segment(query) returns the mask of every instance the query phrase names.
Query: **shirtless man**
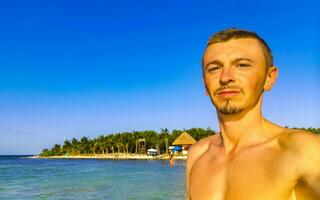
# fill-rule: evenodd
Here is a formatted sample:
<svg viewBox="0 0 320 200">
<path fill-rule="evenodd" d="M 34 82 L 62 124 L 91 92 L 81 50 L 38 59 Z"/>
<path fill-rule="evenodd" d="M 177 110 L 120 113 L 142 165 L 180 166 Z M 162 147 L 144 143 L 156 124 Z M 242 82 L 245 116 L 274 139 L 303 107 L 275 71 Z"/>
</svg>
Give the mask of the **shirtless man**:
<svg viewBox="0 0 320 200">
<path fill-rule="evenodd" d="M 186 171 L 186 179 L 187 199 L 198 200 L 307 200 L 320 199 L 320 140 L 318 136 L 308 132 L 283 128 L 265 119 L 262 115 L 261 108 L 263 92 L 271 89 L 275 82 L 278 74 L 277 68 L 273 64 L 272 54 L 266 43 L 256 33 L 235 29 L 229 29 L 212 35 L 203 56 L 203 76 L 207 94 L 216 108 L 219 122 L 220 133 L 201 140 L 192 146 L 187 158 Z M 298 96 L 304 93 L 297 93 Z"/>
</svg>

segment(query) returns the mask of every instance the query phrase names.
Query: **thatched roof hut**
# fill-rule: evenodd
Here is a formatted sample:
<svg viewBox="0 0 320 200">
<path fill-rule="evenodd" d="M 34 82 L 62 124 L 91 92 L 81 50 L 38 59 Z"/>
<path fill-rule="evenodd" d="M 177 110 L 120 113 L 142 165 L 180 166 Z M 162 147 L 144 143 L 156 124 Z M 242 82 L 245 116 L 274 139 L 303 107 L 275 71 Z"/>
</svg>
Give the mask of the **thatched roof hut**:
<svg viewBox="0 0 320 200">
<path fill-rule="evenodd" d="M 183 146 L 187 145 L 188 146 L 193 144 L 196 143 L 196 140 L 186 132 L 184 132 L 171 144 L 174 145 L 178 145 Z"/>
</svg>

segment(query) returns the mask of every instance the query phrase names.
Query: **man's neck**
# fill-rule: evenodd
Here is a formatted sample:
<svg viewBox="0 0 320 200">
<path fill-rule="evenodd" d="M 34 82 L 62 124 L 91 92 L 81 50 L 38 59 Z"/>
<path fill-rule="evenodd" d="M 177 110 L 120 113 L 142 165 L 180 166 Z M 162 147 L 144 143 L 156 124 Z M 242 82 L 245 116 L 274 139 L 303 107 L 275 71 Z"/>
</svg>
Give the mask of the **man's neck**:
<svg viewBox="0 0 320 200">
<path fill-rule="evenodd" d="M 230 154 L 231 153 L 235 153 L 244 148 L 264 143 L 274 137 L 275 132 L 271 130 L 274 125 L 263 118 L 261 111 L 261 106 L 260 101 L 256 106 L 249 111 L 245 113 L 241 113 L 234 115 L 226 115 L 218 114 L 222 143 L 226 153 Z"/>
</svg>

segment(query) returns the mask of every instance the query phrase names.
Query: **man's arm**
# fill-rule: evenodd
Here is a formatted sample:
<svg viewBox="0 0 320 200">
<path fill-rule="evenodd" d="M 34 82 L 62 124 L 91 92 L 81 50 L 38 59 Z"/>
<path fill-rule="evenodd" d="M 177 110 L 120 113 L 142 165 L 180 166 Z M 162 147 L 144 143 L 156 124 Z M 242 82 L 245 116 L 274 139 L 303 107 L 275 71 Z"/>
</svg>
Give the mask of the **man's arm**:
<svg viewBox="0 0 320 200">
<path fill-rule="evenodd" d="M 197 159 L 207 150 L 208 146 L 208 142 L 212 136 L 210 137 L 208 137 L 201 140 L 191 146 L 188 152 L 188 154 L 186 162 L 186 192 L 187 200 L 191 200 L 190 193 L 189 194 L 190 180 L 190 176 L 192 168 Z"/>
<path fill-rule="evenodd" d="M 189 179 L 191 171 L 192 166 L 194 162 L 196 155 L 193 154 L 197 154 L 196 153 L 194 148 L 196 144 L 192 145 L 189 149 L 187 158 L 186 163 L 186 200 L 191 200 L 190 196 L 189 195 Z"/>
<path fill-rule="evenodd" d="M 317 199 L 320 199 L 320 136 L 307 132 L 303 131 L 299 131 L 293 133 L 290 140 L 293 141 L 294 147 L 296 154 L 297 161 L 298 183 L 307 190 L 305 191 Z"/>
<path fill-rule="evenodd" d="M 303 156 L 304 156 L 305 161 L 304 168 L 305 166 L 304 171 L 302 175 L 302 180 L 306 185 L 314 194 L 317 199 L 320 199 L 320 147 L 320 137 L 315 135 L 311 135 L 306 136 L 305 140 L 306 139 L 304 147 L 305 148 Z"/>
</svg>

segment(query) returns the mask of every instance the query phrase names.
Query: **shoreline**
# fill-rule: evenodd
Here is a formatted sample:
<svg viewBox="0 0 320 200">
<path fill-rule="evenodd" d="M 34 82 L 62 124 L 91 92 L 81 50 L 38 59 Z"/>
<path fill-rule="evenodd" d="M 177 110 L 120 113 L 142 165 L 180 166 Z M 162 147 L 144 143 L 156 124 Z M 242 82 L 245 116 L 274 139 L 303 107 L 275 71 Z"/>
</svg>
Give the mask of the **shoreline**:
<svg viewBox="0 0 320 200">
<path fill-rule="evenodd" d="M 86 155 L 71 155 L 55 156 L 45 157 L 37 155 L 31 156 L 28 158 L 41 159 L 102 159 L 121 160 L 167 160 L 169 159 L 169 155 L 160 155 L 156 156 L 133 154 L 127 154 L 121 153 L 117 154 L 113 154 L 109 153 L 111 154 L 106 154 Z M 176 155 L 174 157 L 175 160 L 186 160 L 188 156 Z"/>
</svg>

